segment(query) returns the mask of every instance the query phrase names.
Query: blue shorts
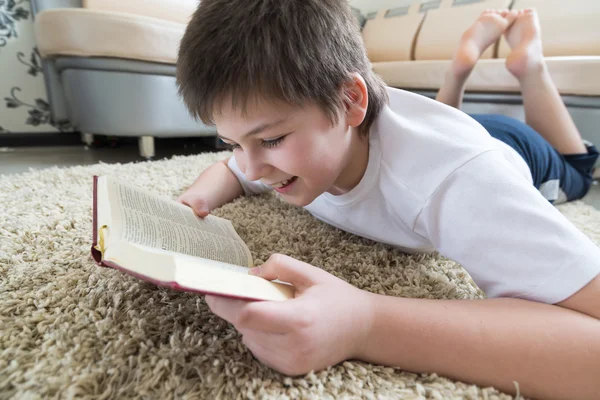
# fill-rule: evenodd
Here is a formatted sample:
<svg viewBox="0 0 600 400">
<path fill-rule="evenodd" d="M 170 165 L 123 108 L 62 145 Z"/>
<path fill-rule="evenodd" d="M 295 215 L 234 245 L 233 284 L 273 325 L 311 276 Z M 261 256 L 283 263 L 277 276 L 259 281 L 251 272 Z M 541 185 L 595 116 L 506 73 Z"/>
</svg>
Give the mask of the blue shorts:
<svg viewBox="0 0 600 400">
<path fill-rule="evenodd" d="M 592 171 L 599 154 L 596 148 L 592 144 L 585 142 L 588 152 L 584 154 L 562 155 L 531 127 L 520 121 L 506 116 L 494 114 L 469 114 L 489 132 L 491 136 L 507 144 L 519 153 L 526 162 L 530 169 L 535 187 L 552 203 L 559 203 L 579 199 L 586 195 L 592 183 Z"/>
</svg>

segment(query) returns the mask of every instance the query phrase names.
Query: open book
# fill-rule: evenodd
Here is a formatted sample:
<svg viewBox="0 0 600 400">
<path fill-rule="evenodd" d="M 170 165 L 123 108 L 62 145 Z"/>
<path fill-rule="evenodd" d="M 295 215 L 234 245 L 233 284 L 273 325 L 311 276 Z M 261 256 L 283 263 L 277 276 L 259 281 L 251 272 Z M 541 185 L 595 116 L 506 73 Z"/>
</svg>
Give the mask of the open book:
<svg viewBox="0 0 600 400">
<path fill-rule="evenodd" d="M 92 256 L 99 265 L 115 268 L 144 280 L 176 289 L 254 300 L 284 300 L 293 297 L 293 287 L 287 283 L 269 281 L 247 273 L 248 269 L 254 265 L 249 249 L 236 232 L 230 221 L 210 215 L 203 219 L 196 216 L 192 209 L 175 201 L 132 186 L 107 176 L 94 176 L 93 211 L 93 235 Z"/>
</svg>

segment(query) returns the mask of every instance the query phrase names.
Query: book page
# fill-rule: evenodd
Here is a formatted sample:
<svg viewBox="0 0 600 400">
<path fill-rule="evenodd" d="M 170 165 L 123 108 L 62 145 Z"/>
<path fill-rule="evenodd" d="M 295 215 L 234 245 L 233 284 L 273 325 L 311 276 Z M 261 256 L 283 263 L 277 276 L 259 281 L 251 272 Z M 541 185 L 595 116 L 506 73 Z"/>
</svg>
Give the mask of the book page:
<svg viewBox="0 0 600 400">
<path fill-rule="evenodd" d="M 288 283 L 277 281 L 271 281 L 248 274 L 248 268 L 224 263 L 217 261 L 180 254 L 123 241 L 114 242 L 107 254 L 110 260 L 120 266 L 129 266 L 123 270 L 138 278 L 168 287 L 174 287 L 175 283 L 179 289 L 204 293 L 258 300 L 278 301 L 293 298 L 295 289 Z M 109 254 L 112 250 L 113 256 Z"/>
<path fill-rule="evenodd" d="M 151 193 L 142 189 L 132 187 L 109 178 L 107 184 L 111 206 L 111 213 L 114 221 L 119 221 L 118 239 L 154 248 L 246 267 L 252 267 L 252 259 L 249 249 L 235 231 L 230 221 L 210 215 L 203 219 L 196 216 L 192 209 L 175 201 Z"/>
</svg>

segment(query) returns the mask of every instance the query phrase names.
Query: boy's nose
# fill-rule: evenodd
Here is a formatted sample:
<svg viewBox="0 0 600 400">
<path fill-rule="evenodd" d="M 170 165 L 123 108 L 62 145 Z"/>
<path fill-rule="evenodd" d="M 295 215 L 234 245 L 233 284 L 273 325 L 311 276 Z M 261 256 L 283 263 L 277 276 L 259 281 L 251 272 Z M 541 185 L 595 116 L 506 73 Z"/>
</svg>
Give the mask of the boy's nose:
<svg viewBox="0 0 600 400">
<path fill-rule="evenodd" d="M 268 175 L 268 165 L 261 160 L 255 157 L 246 156 L 246 162 L 245 175 L 248 180 L 253 181 L 259 180 L 264 177 Z"/>
</svg>

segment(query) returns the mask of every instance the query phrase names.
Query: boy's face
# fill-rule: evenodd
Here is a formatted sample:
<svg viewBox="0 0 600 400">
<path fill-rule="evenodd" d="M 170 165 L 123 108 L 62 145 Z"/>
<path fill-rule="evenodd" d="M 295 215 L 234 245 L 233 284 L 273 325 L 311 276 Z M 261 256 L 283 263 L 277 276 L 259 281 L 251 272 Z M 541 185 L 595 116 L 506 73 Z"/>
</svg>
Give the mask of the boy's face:
<svg viewBox="0 0 600 400">
<path fill-rule="evenodd" d="M 245 116 L 238 110 L 225 106 L 215 116 L 215 122 L 219 135 L 225 142 L 234 146 L 234 156 L 239 167 L 249 180 L 259 180 L 272 187 L 289 203 L 299 206 L 306 206 L 323 193 L 329 191 L 336 195 L 336 184 L 342 178 L 351 158 L 352 144 L 357 135 L 348 124 L 344 115 L 339 118 L 337 124 L 333 126 L 325 113 L 315 105 L 310 105 L 300 108 L 281 103 L 271 103 L 263 102 L 250 105 Z"/>
</svg>

